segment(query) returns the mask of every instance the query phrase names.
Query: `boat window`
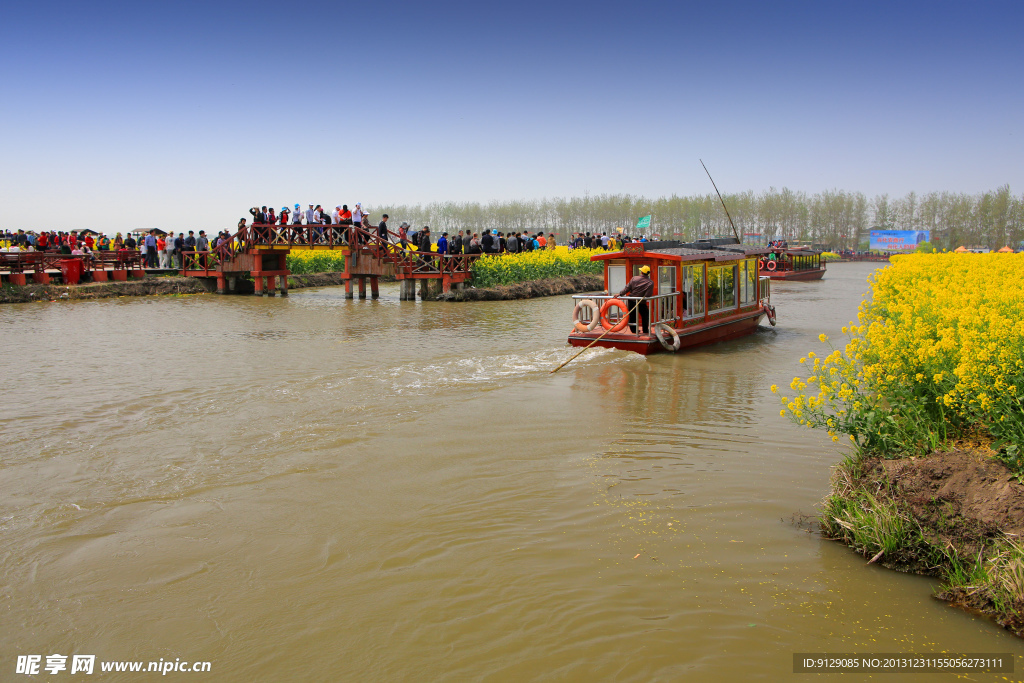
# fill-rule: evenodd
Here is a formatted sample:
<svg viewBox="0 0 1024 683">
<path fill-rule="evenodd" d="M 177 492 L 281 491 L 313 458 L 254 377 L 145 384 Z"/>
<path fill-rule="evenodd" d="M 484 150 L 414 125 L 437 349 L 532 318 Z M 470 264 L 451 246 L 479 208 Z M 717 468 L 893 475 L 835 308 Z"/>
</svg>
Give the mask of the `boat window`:
<svg viewBox="0 0 1024 683">
<path fill-rule="evenodd" d="M 708 268 L 708 311 L 713 312 L 732 309 L 736 307 L 736 274 L 738 267 L 734 265 Z"/>
<path fill-rule="evenodd" d="M 705 311 L 704 282 L 704 266 L 701 264 L 683 267 L 683 286 L 685 311 L 685 317 L 690 318 L 703 316 Z"/>
<path fill-rule="evenodd" d="M 676 266 L 659 266 L 658 271 L 658 295 L 670 294 L 677 292 L 676 287 Z M 657 312 L 657 321 L 670 321 L 674 322 L 678 317 L 677 306 L 678 297 L 674 296 L 657 299 L 654 312 Z"/>
<path fill-rule="evenodd" d="M 660 266 L 658 269 L 659 276 L 658 285 L 658 294 L 667 294 L 676 291 L 676 268 L 673 266 Z"/>
<path fill-rule="evenodd" d="M 722 269 L 719 267 L 709 267 L 707 273 L 707 279 L 708 311 L 713 312 L 721 309 L 721 279 Z"/>
<path fill-rule="evenodd" d="M 756 300 L 756 282 L 758 265 L 756 259 L 747 259 L 740 263 L 740 299 L 741 305 L 748 305 Z"/>
<path fill-rule="evenodd" d="M 608 265 L 608 290 L 612 295 L 616 294 L 624 289 L 626 285 L 626 265 Z"/>
</svg>

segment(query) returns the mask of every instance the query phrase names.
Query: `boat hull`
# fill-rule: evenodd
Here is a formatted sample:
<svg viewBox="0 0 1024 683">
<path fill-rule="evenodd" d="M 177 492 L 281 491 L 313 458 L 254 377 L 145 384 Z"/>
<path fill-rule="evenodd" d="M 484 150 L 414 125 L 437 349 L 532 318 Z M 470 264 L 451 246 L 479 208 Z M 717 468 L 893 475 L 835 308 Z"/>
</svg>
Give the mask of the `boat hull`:
<svg viewBox="0 0 1024 683">
<path fill-rule="evenodd" d="M 731 316 L 684 328 L 675 328 L 680 338 L 680 351 L 743 337 L 756 331 L 765 314 L 761 308 Z M 593 346 L 631 351 L 645 355 L 667 352 L 654 335 L 638 335 L 631 333 L 610 333 L 601 338 L 604 330 L 599 327 L 595 330 L 587 333 L 571 332 L 567 342 L 571 345 L 577 347 Z"/>
<path fill-rule="evenodd" d="M 819 269 L 796 271 L 777 271 L 760 270 L 758 275 L 768 277 L 773 280 L 797 280 L 802 281 L 817 280 L 821 279 L 826 272 L 824 268 Z"/>
</svg>

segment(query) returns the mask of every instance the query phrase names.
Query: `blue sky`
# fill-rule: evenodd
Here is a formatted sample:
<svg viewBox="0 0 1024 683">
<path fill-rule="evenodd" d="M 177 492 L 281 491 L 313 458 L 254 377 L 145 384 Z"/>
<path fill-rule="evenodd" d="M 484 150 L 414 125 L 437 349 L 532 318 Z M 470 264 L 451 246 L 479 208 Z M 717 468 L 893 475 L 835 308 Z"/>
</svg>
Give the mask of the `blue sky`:
<svg viewBox="0 0 1024 683">
<path fill-rule="evenodd" d="M 182 222 L 209 229 L 231 226 L 253 204 L 479 201 L 624 192 L 653 196 L 710 192 L 698 159 L 703 157 L 723 192 L 787 187 L 811 193 L 834 188 L 868 193 L 944 190 L 974 193 L 1009 183 L 1015 194 L 1023 191 L 1024 6 L 1019 3 L 606 3 L 602 2 L 434 3 L 68 3 L 44 1 L 1 9 L 0 80 L 6 93 L 0 102 L 0 199 L 5 207 L 1 228 L 36 228 L 173 226 Z"/>
</svg>

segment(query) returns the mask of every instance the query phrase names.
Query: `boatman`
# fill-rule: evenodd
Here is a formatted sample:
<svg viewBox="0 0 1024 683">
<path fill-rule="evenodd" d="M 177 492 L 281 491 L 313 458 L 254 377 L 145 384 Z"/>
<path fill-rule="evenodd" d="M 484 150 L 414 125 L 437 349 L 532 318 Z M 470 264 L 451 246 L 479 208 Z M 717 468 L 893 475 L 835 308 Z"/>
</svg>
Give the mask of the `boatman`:
<svg viewBox="0 0 1024 683">
<path fill-rule="evenodd" d="M 637 333 L 636 316 L 636 310 L 639 310 L 643 334 L 649 334 L 650 330 L 649 317 L 649 307 L 643 299 L 653 294 L 653 282 L 650 277 L 650 268 L 645 264 L 639 270 L 639 275 L 633 277 L 626 286 L 617 296 L 620 297 L 628 295 L 643 298 L 639 301 L 629 301 L 625 302 L 629 308 L 630 329 Z"/>
</svg>

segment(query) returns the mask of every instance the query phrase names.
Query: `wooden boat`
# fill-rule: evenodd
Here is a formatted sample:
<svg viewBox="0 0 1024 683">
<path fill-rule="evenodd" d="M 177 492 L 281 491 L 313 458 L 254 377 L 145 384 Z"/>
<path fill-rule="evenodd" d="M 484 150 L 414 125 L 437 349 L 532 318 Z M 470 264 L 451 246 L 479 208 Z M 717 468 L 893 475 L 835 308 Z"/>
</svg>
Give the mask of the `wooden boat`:
<svg viewBox="0 0 1024 683">
<path fill-rule="evenodd" d="M 587 346 L 596 341 L 596 346 L 633 351 L 644 355 L 664 351 L 672 352 L 736 338 L 753 333 L 766 316 L 774 326 L 776 313 L 770 303 L 770 279 L 758 276 L 758 260 L 768 252 L 767 248 L 748 248 L 731 239 L 718 239 L 692 243 L 668 242 L 629 243 L 620 251 L 592 256 L 591 260 L 603 262 L 606 292 L 598 295 L 574 295 L 573 327 L 567 342 L 573 346 Z M 645 298 L 615 296 L 644 265 L 649 267 L 654 286 L 653 296 Z M 630 321 L 624 314 L 638 304 L 649 309 L 650 333 L 637 332 L 637 315 Z"/>
<path fill-rule="evenodd" d="M 822 278 L 826 270 L 826 262 L 821 260 L 821 251 L 806 249 L 775 249 L 767 249 L 768 254 L 759 261 L 759 271 L 760 275 L 776 280 L 817 280 Z"/>
</svg>

